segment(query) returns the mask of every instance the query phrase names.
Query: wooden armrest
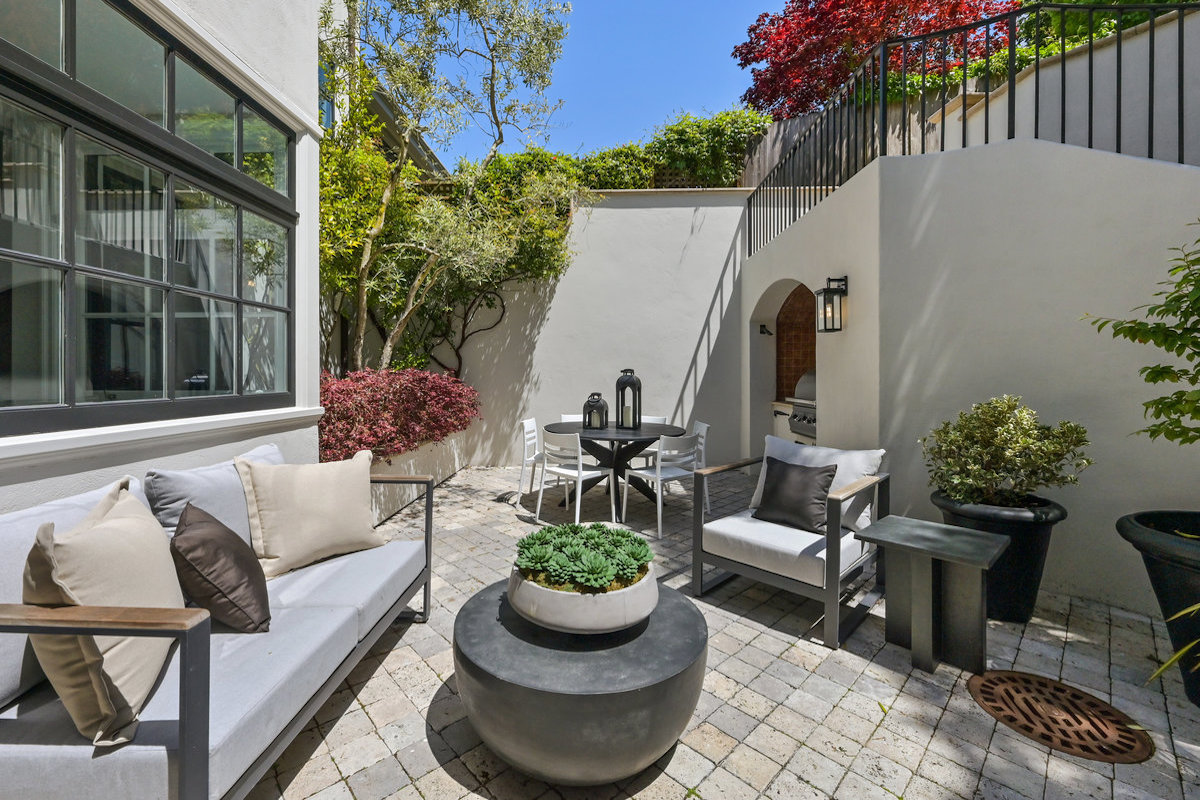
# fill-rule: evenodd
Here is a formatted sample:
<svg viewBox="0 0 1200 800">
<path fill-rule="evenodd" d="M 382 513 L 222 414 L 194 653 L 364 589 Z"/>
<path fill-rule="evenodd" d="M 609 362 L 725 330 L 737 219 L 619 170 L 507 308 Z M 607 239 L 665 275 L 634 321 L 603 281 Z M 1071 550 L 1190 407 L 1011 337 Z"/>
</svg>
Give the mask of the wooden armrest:
<svg viewBox="0 0 1200 800">
<path fill-rule="evenodd" d="M 385 475 L 371 476 L 370 481 L 373 484 L 420 484 L 432 482 L 434 479 L 432 475 L 425 475 L 416 474 L 412 475 Z"/>
<path fill-rule="evenodd" d="M 762 456 L 745 459 L 725 465 L 716 466 L 695 470 L 694 474 L 697 476 L 707 476 L 762 463 Z"/>
<path fill-rule="evenodd" d="M 828 496 L 829 501 L 843 501 L 855 496 L 883 482 L 888 477 L 887 473 L 882 475 L 866 476 L 836 491 L 831 491 Z"/>
<path fill-rule="evenodd" d="M 190 631 L 209 620 L 209 612 L 199 608 L 159 608 L 91 606 L 64 606 L 50 607 L 21 604 L 0 604 L 0 632 L 15 633 L 101 633 L 105 635 L 117 635 L 172 636 Z"/>
</svg>

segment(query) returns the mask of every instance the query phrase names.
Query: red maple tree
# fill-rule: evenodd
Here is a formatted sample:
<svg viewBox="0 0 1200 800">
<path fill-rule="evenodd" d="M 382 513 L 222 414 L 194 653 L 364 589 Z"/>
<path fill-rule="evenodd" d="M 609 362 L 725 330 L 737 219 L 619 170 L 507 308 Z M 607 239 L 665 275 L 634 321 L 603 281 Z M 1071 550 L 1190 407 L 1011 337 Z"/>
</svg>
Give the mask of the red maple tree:
<svg viewBox="0 0 1200 800">
<path fill-rule="evenodd" d="M 781 13 L 763 13 L 748 29 L 748 40 L 734 48 L 733 54 L 742 68 L 751 67 L 752 84 L 741 99 L 757 110 L 777 118 L 788 118 L 820 108 L 875 46 L 885 40 L 928 33 L 967 24 L 1018 8 L 1021 0 L 788 0 Z M 1008 43 L 1003 31 L 995 31 L 990 40 L 992 51 Z M 961 62 L 953 58 L 947 69 L 958 66 Z"/>
</svg>

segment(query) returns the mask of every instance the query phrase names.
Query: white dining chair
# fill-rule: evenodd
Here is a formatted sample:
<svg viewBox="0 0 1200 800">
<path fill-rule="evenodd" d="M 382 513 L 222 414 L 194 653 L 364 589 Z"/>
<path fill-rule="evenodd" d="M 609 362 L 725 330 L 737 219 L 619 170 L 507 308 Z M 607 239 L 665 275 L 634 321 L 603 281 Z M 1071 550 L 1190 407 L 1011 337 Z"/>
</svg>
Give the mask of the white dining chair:
<svg viewBox="0 0 1200 800">
<path fill-rule="evenodd" d="M 602 478 L 611 475 L 609 470 L 584 463 L 581 459 L 580 439 L 578 434 L 558 434 L 543 430 L 542 440 L 544 461 L 542 475 L 542 482 L 539 487 L 537 509 L 535 516 L 539 521 L 545 484 L 549 476 L 554 476 L 556 483 L 563 482 L 565 499 L 568 509 L 570 504 L 570 481 L 575 483 L 575 523 L 580 523 L 580 511 L 584 480 L 595 478 Z M 610 499 L 610 520 L 615 523 L 615 494 Z"/>
<path fill-rule="evenodd" d="M 524 476 L 527 464 L 529 467 L 530 475 L 529 492 L 533 491 L 535 473 L 539 466 L 544 467 L 544 458 L 539 441 L 539 431 L 535 418 L 529 418 L 522 421 L 523 453 L 521 468 L 516 496 L 518 503 L 524 484 Z"/>
<path fill-rule="evenodd" d="M 696 469 L 702 469 L 707 467 L 706 454 L 706 440 L 710 426 L 707 422 L 694 421 L 692 431 L 698 438 L 697 446 Z M 704 494 L 705 512 L 711 516 L 711 507 L 709 497 L 707 481 L 705 482 L 704 489 Z"/>
<path fill-rule="evenodd" d="M 651 484 L 656 496 L 657 522 L 657 537 L 662 538 L 662 501 L 665 484 L 672 481 L 681 481 L 694 477 L 699 434 L 690 434 L 679 437 L 660 437 L 659 448 L 652 467 L 626 470 L 622 501 L 622 519 L 626 519 L 629 485 L 629 477 L 634 476 L 639 477 Z"/>
<path fill-rule="evenodd" d="M 642 460 L 642 465 L 646 467 L 652 465 L 657 449 L 658 444 L 657 440 L 642 451 L 633 458 Z M 649 416 L 643 415 L 642 422 L 645 423 L 666 424 L 669 419 L 665 416 Z"/>
</svg>

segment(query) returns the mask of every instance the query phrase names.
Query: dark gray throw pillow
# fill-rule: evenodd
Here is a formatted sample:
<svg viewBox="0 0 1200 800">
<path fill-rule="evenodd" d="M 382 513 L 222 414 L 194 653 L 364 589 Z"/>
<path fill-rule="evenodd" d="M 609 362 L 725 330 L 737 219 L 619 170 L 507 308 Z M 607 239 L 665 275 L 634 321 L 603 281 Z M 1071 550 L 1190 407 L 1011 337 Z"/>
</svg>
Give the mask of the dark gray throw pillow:
<svg viewBox="0 0 1200 800">
<path fill-rule="evenodd" d="M 790 464 L 769 456 L 765 458 L 765 476 L 761 501 L 752 516 L 757 519 L 822 534 L 826 532 L 826 505 L 829 491 L 837 469 L 837 464 L 818 467 Z"/>
<path fill-rule="evenodd" d="M 209 611 L 214 619 L 240 632 L 247 633 L 267 632 L 269 628 L 270 613 L 266 579 L 262 568 L 252 549 L 235 533 L 207 512 L 188 503 L 180 516 L 175 535 L 171 540 L 171 552 L 181 587 L 186 595 L 199 606 Z"/>
</svg>

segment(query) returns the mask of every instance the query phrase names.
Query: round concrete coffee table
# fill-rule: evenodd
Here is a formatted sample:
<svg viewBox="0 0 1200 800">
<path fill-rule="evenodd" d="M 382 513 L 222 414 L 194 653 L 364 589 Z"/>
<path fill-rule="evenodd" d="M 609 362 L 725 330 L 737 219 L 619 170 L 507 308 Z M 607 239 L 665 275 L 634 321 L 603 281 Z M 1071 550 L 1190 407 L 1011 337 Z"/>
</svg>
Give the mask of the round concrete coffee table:
<svg viewBox="0 0 1200 800">
<path fill-rule="evenodd" d="M 620 780 L 642 771 L 670 749 L 684 730 L 698 701 L 706 666 L 707 624 L 691 601 L 672 589 L 661 587 L 659 604 L 647 620 L 625 631 L 592 635 L 561 634 L 528 622 L 510 607 L 505 596 L 505 580 L 484 588 L 467 602 L 456 617 L 453 649 L 457 687 L 471 723 L 490 749 L 521 771 L 554 785 L 593 785 Z"/>
</svg>

